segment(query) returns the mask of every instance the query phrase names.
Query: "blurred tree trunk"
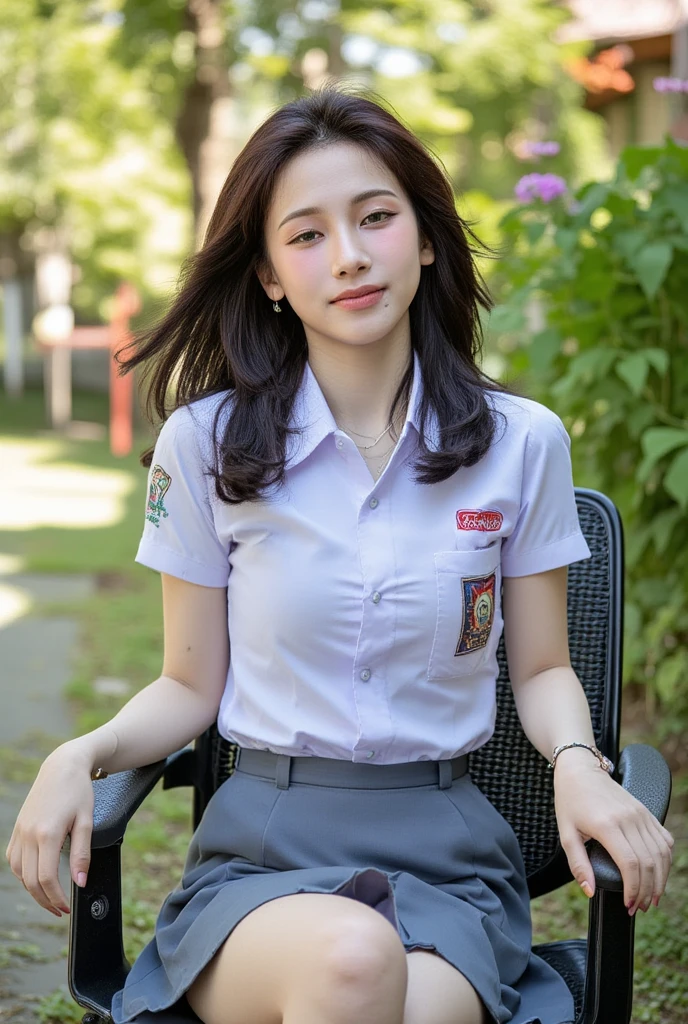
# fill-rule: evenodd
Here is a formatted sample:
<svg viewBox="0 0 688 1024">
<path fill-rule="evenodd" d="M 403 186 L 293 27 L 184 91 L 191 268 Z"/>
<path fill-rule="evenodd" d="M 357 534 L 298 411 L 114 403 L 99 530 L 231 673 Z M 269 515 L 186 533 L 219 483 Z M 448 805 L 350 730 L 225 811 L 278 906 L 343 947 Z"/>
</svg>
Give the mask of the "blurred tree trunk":
<svg viewBox="0 0 688 1024">
<path fill-rule="evenodd" d="M 190 171 L 193 193 L 194 230 L 196 249 L 202 245 L 208 222 L 220 190 L 237 152 L 237 145 L 234 128 L 234 97 L 228 74 L 227 49 L 226 4 L 221 0 L 187 0 L 184 16 L 184 29 L 194 34 L 196 57 L 194 75 L 185 91 L 176 123 L 176 136 Z"/>
</svg>

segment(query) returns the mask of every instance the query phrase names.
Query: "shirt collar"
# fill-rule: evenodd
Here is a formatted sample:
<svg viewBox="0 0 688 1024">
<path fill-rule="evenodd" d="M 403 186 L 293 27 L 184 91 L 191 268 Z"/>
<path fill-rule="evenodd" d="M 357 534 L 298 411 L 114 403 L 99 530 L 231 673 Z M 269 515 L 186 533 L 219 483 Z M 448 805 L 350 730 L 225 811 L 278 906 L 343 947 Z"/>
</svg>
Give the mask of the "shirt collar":
<svg viewBox="0 0 688 1024">
<path fill-rule="evenodd" d="M 288 434 L 286 460 L 287 468 L 291 468 L 303 461 L 322 441 L 325 437 L 339 429 L 310 365 L 307 360 L 291 414 L 290 426 L 300 428 L 300 434 Z M 423 385 L 420 361 L 417 353 L 413 349 L 414 374 L 406 419 L 401 435 L 402 439 L 408 431 L 409 424 L 420 434 L 420 407 L 423 394 Z M 438 446 L 437 422 L 434 412 L 430 412 L 426 434 L 426 442 L 429 447 Z"/>
</svg>

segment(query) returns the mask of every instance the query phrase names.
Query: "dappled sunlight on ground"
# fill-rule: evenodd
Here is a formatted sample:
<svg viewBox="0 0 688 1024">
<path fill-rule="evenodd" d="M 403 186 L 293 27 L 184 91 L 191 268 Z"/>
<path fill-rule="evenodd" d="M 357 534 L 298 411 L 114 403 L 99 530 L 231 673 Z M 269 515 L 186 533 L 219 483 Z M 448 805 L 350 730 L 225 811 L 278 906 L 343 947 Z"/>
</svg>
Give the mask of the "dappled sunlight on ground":
<svg viewBox="0 0 688 1024">
<path fill-rule="evenodd" d="M 28 613 L 33 608 L 33 601 L 25 589 L 9 585 L 0 581 L 0 630 Z"/>
<path fill-rule="evenodd" d="M 41 527 L 98 528 L 117 524 L 124 515 L 126 499 L 137 484 L 133 474 L 124 470 L 94 468 L 82 465 L 59 462 L 65 448 L 59 440 L 41 440 L 0 437 L 0 464 L 2 468 L 2 499 L 0 503 L 0 530 L 27 530 Z"/>
</svg>

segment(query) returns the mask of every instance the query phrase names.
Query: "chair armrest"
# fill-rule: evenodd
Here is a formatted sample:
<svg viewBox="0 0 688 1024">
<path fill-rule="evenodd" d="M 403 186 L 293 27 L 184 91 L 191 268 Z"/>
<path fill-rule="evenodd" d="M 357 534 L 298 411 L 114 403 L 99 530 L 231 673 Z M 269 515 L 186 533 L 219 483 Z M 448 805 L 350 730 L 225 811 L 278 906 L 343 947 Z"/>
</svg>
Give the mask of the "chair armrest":
<svg viewBox="0 0 688 1024">
<path fill-rule="evenodd" d="M 646 744 L 629 744 L 622 751 L 617 772 L 618 780 L 624 788 L 644 804 L 662 824 L 665 820 L 671 794 L 671 775 L 668 765 L 660 752 Z M 623 882 L 619 869 L 608 853 L 599 842 L 592 840 L 587 848 L 595 876 L 596 886 L 613 891 L 623 891 Z"/>
<path fill-rule="evenodd" d="M 109 1020 L 112 997 L 123 985 L 130 966 L 124 955 L 122 930 L 121 847 L 127 826 L 139 806 L 162 777 L 166 788 L 193 782 L 194 750 L 185 748 L 156 763 L 128 771 L 116 773 L 94 782 L 94 818 L 91 848 L 91 857 L 86 887 L 80 888 L 72 880 L 70 934 L 68 961 L 68 982 L 70 991 L 75 1001 L 95 1014 L 97 1019 Z"/>
</svg>

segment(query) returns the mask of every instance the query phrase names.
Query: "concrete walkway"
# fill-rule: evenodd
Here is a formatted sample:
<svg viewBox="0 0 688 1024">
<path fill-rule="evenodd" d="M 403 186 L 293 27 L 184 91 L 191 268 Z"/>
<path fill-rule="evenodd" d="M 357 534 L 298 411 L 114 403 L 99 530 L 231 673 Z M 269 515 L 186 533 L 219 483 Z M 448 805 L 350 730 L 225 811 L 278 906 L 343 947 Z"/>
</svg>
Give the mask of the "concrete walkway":
<svg viewBox="0 0 688 1024">
<path fill-rule="evenodd" d="M 0 623 L 0 790 L 0 1014 L 0 1024 L 39 1024 L 36 1006 L 40 998 L 62 988 L 68 999 L 67 978 L 68 914 L 59 920 L 40 907 L 12 874 L 4 854 L 19 811 L 35 776 L 35 766 L 30 759 L 43 757 L 75 732 L 63 694 L 69 680 L 78 638 L 78 625 L 70 616 L 41 615 L 41 605 L 85 599 L 95 590 L 94 580 L 87 576 L 62 576 L 14 573 L 10 571 L 0 576 L 0 604 L 6 613 Z M 63 854 L 59 876 L 68 899 L 70 892 L 69 859 Z"/>
</svg>

